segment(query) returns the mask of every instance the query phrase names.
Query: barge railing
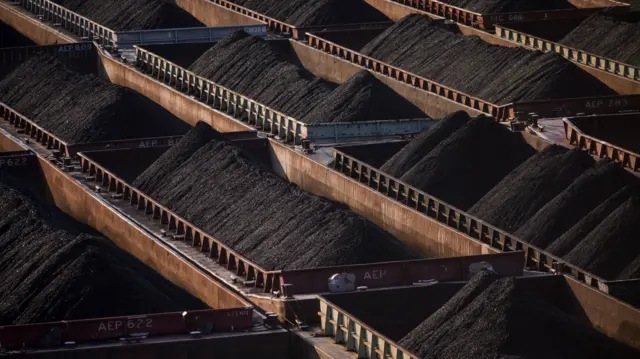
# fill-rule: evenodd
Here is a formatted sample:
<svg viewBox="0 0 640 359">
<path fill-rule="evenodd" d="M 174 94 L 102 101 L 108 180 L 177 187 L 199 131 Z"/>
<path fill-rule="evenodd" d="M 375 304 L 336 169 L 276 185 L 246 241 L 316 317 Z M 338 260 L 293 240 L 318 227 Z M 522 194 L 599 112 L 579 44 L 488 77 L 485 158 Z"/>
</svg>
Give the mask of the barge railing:
<svg viewBox="0 0 640 359">
<path fill-rule="evenodd" d="M 557 117 L 580 113 L 594 114 L 599 113 L 612 113 L 624 111 L 640 110 L 640 95 L 625 95 L 582 98 L 572 98 L 543 101 L 516 102 L 503 105 L 497 105 L 443 85 L 410 72 L 362 54 L 356 51 L 324 39 L 316 34 L 308 33 L 307 38 L 307 45 L 372 71 L 452 101 L 461 105 L 494 117 L 500 121 L 507 121 L 519 116 L 526 116 L 531 113 L 544 117 Z"/>
<path fill-rule="evenodd" d="M 19 5 L 38 16 L 41 20 L 53 22 L 54 26 L 59 26 L 81 38 L 90 40 L 96 42 L 102 46 L 115 46 L 115 32 L 112 30 L 62 6 L 61 6 L 50 0 L 18 0 Z"/>
<path fill-rule="evenodd" d="M 343 30 L 355 29 L 384 28 L 389 26 L 394 22 L 384 22 L 362 23 L 346 24 L 320 25 L 301 27 L 295 26 L 268 16 L 262 14 L 245 7 L 243 7 L 232 2 L 224 0 L 207 0 L 212 3 L 229 10 L 257 20 L 265 23 L 268 31 L 287 36 L 288 35 L 297 40 L 304 40 L 307 32 L 323 29 L 345 29 Z"/>
<path fill-rule="evenodd" d="M 212 42 L 223 38 L 234 31 L 243 30 L 255 36 L 266 37 L 267 28 L 266 24 L 256 24 L 232 26 L 159 29 L 115 31 L 49 0 L 19 0 L 18 4 L 36 15 L 43 21 L 52 22 L 54 26 L 59 26 L 83 39 L 96 42 L 102 46 L 109 46 L 122 49 L 131 48 L 135 45 L 146 44 L 179 43 Z"/>
<path fill-rule="evenodd" d="M 554 52 L 575 63 L 582 64 L 635 81 L 640 81 L 640 68 L 635 66 L 594 54 L 578 49 L 567 46 L 535 36 L 529 35 L 523 32 L 511 29 L 502 25 L 495 27 L 495 35 L 501 38 L 528 48 L 548 52 Z"/>
<path fill-rule="evenodd" d="M 606 157 L 611 159 L 634 172 L 640 172 L 640 155 L 624 148 L 620 147 L 586 134 L 581 131 L 570 119 L 564 118 L 563 123 L 566 136 L 570 144 L 585 150 L 589 153 L 600 158 Z"/>
<path fill-rule="evenodd" d="M 18 133 L 23 133 L 30 138 L 40 143 L 50 150 L 56 150 L 68 157 L 69 157 L 68 147 L 67 143 L 35 123 L 35 122 L 24 116 L 4 103 L 0 102 L 0 118 L 18 128 Z"/>
<path fill-rule="evenodd" d="M 234 271 L 237 276 L 242 277 L 247 284 L 263 288 L 264 292 L 269 292 L 273 289 L 275 271 L 268 271 L 247 259 L 220 241 L 151 198 L 115 175 L 83 153 L 79 153 L 81 164 L 81 171 L 86 174 L 86 178 L 94 181 L 100 185 L 106 187 L 106 191 L 129 203 L 150 216 L 150 218 L 166 226 L 169 230 L 167 235 L 174 239 L 189 242 L 195 247 L 199 248 L 201 252 L 208 253 L 209 257 L 216 261 L 221 265 L 229 270 Z"/>
<path fill-rule="evenodd" d="M 616 13 L 629 12 L 631 8 L 629 4 L 610 0 L 603 0 L 600 7 L 568 9 L 531 11 L 525 12 L 493 13 L 484 14 L 453 6 L 441 1 L 433 0 L 386 0 L 413 8 L 424 12 L 442 17 L 463 24 L 485 30 L 493 30 L 496 24 L 508 22 L 520 22 L 538 20 L 547 20 L 587 16 L 604 10 L 605 9 L 610 13 Z"/>
</svg>

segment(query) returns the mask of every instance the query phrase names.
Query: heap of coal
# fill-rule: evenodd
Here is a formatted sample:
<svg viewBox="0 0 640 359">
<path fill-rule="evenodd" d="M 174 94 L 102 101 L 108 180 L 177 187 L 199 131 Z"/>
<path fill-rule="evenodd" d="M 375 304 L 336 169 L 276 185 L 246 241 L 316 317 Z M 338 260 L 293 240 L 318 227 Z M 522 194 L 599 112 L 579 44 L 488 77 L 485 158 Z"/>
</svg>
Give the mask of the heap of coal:
<svg viewBox="0 0 640 359">
<path fill-rule="evenodd" d="M 563 38 L 559 42 L 564 45 L 632 65 L 636 66 L 640 66 L 640 27 L 640 22 L 628 22 L 598 14 L 595 14 L 586 19 Z"/>
<path fill-rule="evenodd" d="M 450 300 L 440 309 L 398 342 L 402 347 L 424 359 L 460 359 L 475 358 L 479 359 L 512 358 L 524 359 L 545 358 L 601 358 L 610 356 L 617 358 L 638 358 L 638 352 L 607 337 L 593 328 L 579 321 L 550 303 L 524 284 L 522 280 L 512 277 L 500 278 L 486 274 L 479 274 L 471 280 Z"/>
<path fill-rule="evenodd" d="M 8 181 L 5 174 L 0 179 L 0 253 L 0 269 L 4 274 L 0 283 L 0 325 L 20 324 L 104 317 L 180 311 L 207 308 L 204 304 L 181 289 L 177 287 L 105 238 L 93 235 L 91 231 L 50 205 L 33 200 L 28 193 L 18 189 L 24 182 L 23 177 Z"/>
<path fill-rule="evenodd" d="M 57 4 L 88 18 L 103 26 L 115 31 L 184 28 L 205 26 L 190 14 L 176 5 L 174 0 L 52 0 Z"/>
<path fill-rule="evenodd" d="M 69 143 L 81 143 L 120 139 L 164 136 L 182 134 L 188 131 L 189 126 L 146 97 L 132 90 L 114 84 L 93 74 L 79 72 L 48 54 L 40 54 L 27 60 L 4 77 L 0 84 L 0 100 L 13 108 L 45 129 Z"/>
<path fill-rule="evenodd" d="M 332 91 L 335 85 L 316 78 L 309 72 L 291 63 L 269 45 L 267 41 L 249 35 L 243 32 L 235 32 L 215 45 L 191 65 L 189 69 L 195 73 L 296 119 L 300 119 L 313 108 Z"/>
<path fill-rule="evenodd" d="M 576 246 L 564 258 L 568 262 L 605 279 L 615 279 L 640 253 L 640 241 L 638 235 L 640 228 L 640 197 L 633 197 L 628 199 L 621 205 L 613 211 Z"/>
<path fill-rule="evenodd" d="M 626 186 L 615 193 L 590 212 L 561 236 L 552 242 L 545 250 L 557 256 L 562 257 L 577 246 L 593 230 L 609 215 L 621 205 L 629 198 L 640 193 L 636 187 L 630 186 Z"/>
<path fill-rule="evenodd" d="M 400 178 L 417 163 L 440 143 L 465 124 L 471 119 L 467 113 L 463 111 L 458 111 L 447 116 L 442 119 L 434 126 L 418 134 L 415 138 L 381 166 L 380 170 L 394 177 Z"/>
<path fill-rule="evenodd" d="M 135 181 L 134 185 L 161 203 L 265 269 L 296 269 L 348 264 L 410 259 L 418 257 L 396 239 L 367 220 L 332 201 L 311 195 L 279 177 L 250 156 L 227 142 L 216 138 L 203 145 L 197 139 L 189 142 L 194 144 L 172 147 Z M 178 158 L 183 160 L 177 167 L 172 161 Z M 162 179 L 161 183 L 150 181 L 153 177 Z M 196 137 L 203 138 L 202 129 L 193 129 L 201 134 Z M 202 145 L 197 151 L 192 152 L 197 145 Z M 194 152 L 188 157 L 185 153 Z"/>
<path fill-rule="evenodd" d="M 543 0 L 539 1 L 521 0 L 444 0 L 443 2 L 463 9 L 484 14 L 488 14 L 516 12 L 524 12 L 546 10 L 575 9 L 576 8 L 571 2 L 564 0 Z"/>
<path fill-rule="evenodd" d="M 520 134 L 513 133 L 492 119 L 482 116 L 472 120 L 449 136 L 432 150 L 403 175 L 400 179 L 462 210 L 467 210 L 488 192 L 509 173 L 535 153 L 534 149 L 525 142 Z"/>
<path fill-rule="evenodd" d="M 613 95 L 615 92 L 576 65 L 553 53 L 544 53 L 518 48 L 511 48 L 490 44 L 475 36 L 466 36 L 460 33 L 458 29 L 423 15 L 409 15 L 386 30 L 359 51 L 364 54 L 455 89 L 495 104 L 506 104 L 512 102 Z"/>
<path fill-rule="evenodd" d="M 601 160 L 575 180 L 572 184 L 546 204 L 528 221 L 515 232 L 516 236 L 534 245 L 543 249 L 567 231 L 599 205 L 616 192 L 625 186 L 638 182 L 633 176 L 624 170 L 617 164 L 609 160 Z"/>
<path fill-rule="evenodd" d="M 555 144 L 541 151 L 519 166 L 507 176 L 469 210 L 469 213 L 497 227 L 512 233 L 525 223 L 541 208 L 558 194 L 565 189 L 581 174 L 594 164 L 593 158 L 585 152 L 579 149 L 568 150 Z"/>
<path fill-rule="evenodd" d="M 169 175 L 184 163 L 199 149 L 213 139 L 221 140 L 225 138 L 218 132 L 214 130 L 207 124 L 203 122 L 198 122 L 195 127 L 184 135 L 177 144 L 173 145 L 171 150 L 164 153 L 161 160 L 157 160 L 135 179 L 133 186 L 147 193 L 152 193 L 165 182 Z"/>
<path fill-rule="evenodd" d="M 232 2 L 261 14 L 265 15 L 295 26 L 333 25 L 338 24 L 361 23 L 371 22 L 390 21 L 387 17 L 375 8 L 362 0 L 320 0 L 316 1 L 298 0 L 289 0 L 285 1 L 277 0 L 229 0 Z"/>
<path fill-rule="evenodd" d="M 309 124 L 331 122 L 355 122 L 399 119 L 424 118 L 428 117 L 420 109 L 380 81 L 368 71 L 360 71 L 339 86 L 303 118 L 304 122 Z"/>
<path fill-rule="evenodd" d="M 21 33 L 16 30 L 12 27 L 0 21 L 0 48 L 18 47 L 25 46 L 33 46 L 36 44 Z"/>
<path fill-rule="evenodd" d="M 193 72 L 287 115 L 306 123 L 370 121 L 404 118 L 427 117 L 424 113 L 378 80 L 366 71 L 361 71 L 339 86 L 317 78 L 303 68 L 291 62 L 268 42 L 260 38 L 250 36 L 244 32 L 235 32 L 216 44 L 196 60 L 189 68 Z"/>
<path fill-rule="evenodd" d="M 638 254 L 635 259 L 628 264 L 621 272 L 617 277 L 618 280 L 627 280 L 640 278 L 640 254 Z M 634 303 L 637 307 L 639 305 Z"/>
</svg>

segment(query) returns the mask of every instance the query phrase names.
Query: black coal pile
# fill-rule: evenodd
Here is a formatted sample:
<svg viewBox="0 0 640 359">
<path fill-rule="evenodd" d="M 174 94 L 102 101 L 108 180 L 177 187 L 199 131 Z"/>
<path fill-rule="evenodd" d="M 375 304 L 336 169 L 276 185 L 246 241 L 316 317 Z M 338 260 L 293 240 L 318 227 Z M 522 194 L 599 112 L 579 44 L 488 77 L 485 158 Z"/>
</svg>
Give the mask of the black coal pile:
<svg viewBox="0 0 640 359">
<path fill-rule="evenodd" d="M 35 201 L 20 191 L 7 185 L 4 177 L 0 182 L 0 270 L 3 274 L 0 280 L 0 325 L 20 324 L 55 321 L 177 311 L 207 308 L 203 303 L 171 283 L 105 238 L 93 235 L 82 226 L 52 206 Z"/>
<path fill-rule="evenodd" d="M 0 21 L 0 48 L 18 47 L 25 46 L 33 46 L 36 44 L 21 33 L 16 30 L 12 27 Z"/>
<path fill-rule="evenodd" d="M 267 41 L 249 35 L 244 32 L 235 32 L 212 47 L 196 60 L 189 68 L 193 72 L 287 115 L 306 123 L 373 121 L 403 118 L 425 118 L 425 114 L 415 106 L 396 93 L 366 71 L 361 71 L 339 86 L 317 78 L 300 66 L 291 62 L 284 54 Z"/>
<path fill-rule="evenodd" d="M 134 91 L 114 84 L 93 74 L 82 73 L 74 70 L 50 55 L 40 54 L 29 59 L 5 76 L 0 83 L 0 101 L 4 102 L 63 140 L 70 143 L 82 143 L 94 141 L 174 135 L 185 133 L 191 127 L 144 96 Z"/>
<path fill-rule="evenodd" d="M 559 42 L 564 45 L 575 48 L 632 65 L 640 66 L 640 26 L 640 22 L 628 22 L 602 15 L 594 14 L 582 22 L 562 39 Z M 598 36 L 593 36 L 593 34 L 598 34 Z"/>
<path fill-rule="evenodd" d="M 276 19 L 295 26 L 307 26 L 373 22 L 390 21 L 385 15 L 372 6 L 361 0 L 320 0 L 316 1 L 298 0 L 289 0 L 285 1 L 275 0 L 229 0 L 232 2 L 259 13 Z"/>
<path fill-rule="evenodd" d="M 602 334 L 593 328 L 582 323 L 548 302 L 514 277 L 473 279 L 453 298 L 438 311 L 424 321 L 400 341 L 400 345 L 423 359 L 457 359 L 476 358 L 480 359 L 511 358 L 531 359 L 538 358 L 601 358 L 609 356 L 617 358 L 638 358 L 638 352 L 620 344 Z"/>
<path fill-rule="evenodd" d="M 616 93 L 598 80 L 575 65 L 555 54 L 532 51 L 521 48 L 510 48 L 490 44 L 474 36 L 466 36 L 458 32 L 457 27 L 452 27 L 422 15 L 409 15 L 386 30 L 359 51 L 364 54 L 401 68 L 452 88 L 496 104 L 504 104 L 513 102 L 612 95 Z"/>
<path fill-rule="evenodd" d="M 176 5 L 173 0 L 52 0 L 56 3 L 66 8 L 90 19 L 101 25 L 116 31 L 182 28 L 193 27 L 201 27 L 206 26 L 190 14 Z"/>
<path fill-rule="evenodd" d="M 616 278 L 618 280 L 627 280 L 640 278 L 640 253 L 638 256 L 626 266 Z M 639 306 L 638 304 L 634 303 L 635 306 Z M 638 302 L 640 300 L 636 299 Z"/>
<path fill-rule="evenodd" d="M 309 113 L 303 119 L 305 123 L 351 122 L 420 118 L 427 118 L 426 114 L 413 104 L 380 81 L 368 71 L 360 71 L 338 87 L 333 91 Z"/>
<path fill-rule="evenodd" d="M 630 197 L 639 193 L 637 188 L 632 186 L 626 186 L 615 193 L 590 212 L 567 231 L 549 245 L 545 250 L 557 256 L 563 257 L 574 248 L 609 215 L 621 205 Z"/>
<path fill-rule="evenodd" d="M 439 144 L 400 178 L 402 180 L 462 210 L 467 210 L 488 192 L 509 173 L 535 153 L 534 149 L 526 143 L 520 135 L 510 131 L 490 118 L 480 117 L 470 121 Z"/>
<path fill-rule="evenodd" d="M 182 137 L 177 144 L 173 146 L 172 150 L 164 153 L 161 161 L 157 160 L 135 179 L 133 186 L 146 193 L 153 193 L 157 187 L 162 185 L 166 180 L 170 174 L 178 168 L 194 154 L 195 152 L 214 138 L 223 139 L 223 136 L 218 132 L 214 130 L 207 124 L 203 122 L 198 122 L 195 127 Z"/>
<path fill-rule="evenodd" d="M 163 178 L 164 182 L 151 185 L 149 195 L 265 269 L 296 269 L 347 264 L 409 259 L 418 257 L 400 242 L 367 220 L 332 201 L 311 195 L 279 177 L 250 156 L 227 142 L 213 139 L 188 157 L 177 152 L 194 150 L 185 146 L 174 146 L 162 155 L 136 182 L 155 177 Z M 170 173 L 165 172 L 163 167 L 174 168 L 172 160 L 178 158 L 185 160 Z"/>
<path fill-rule="evenodd" d="M 576 9 L 576 8 L 571 2 L 563 0 L 543 0 L 539 1 L 521 0 L 444 0 L 445 3 L 468 10 L 484 14 L 495 13 L 522 12 L 545 10 Z"/>
<path fill-rule="evenodd" d="M 412 331 L 403 337 L 398 343 L 404 348 L 414 351 L 416 354 L 421 352 L 420 347 L 424 343 L 426 336 L 444 325 L 453 317 L 465 308 L 487 289 L 495 280 L 499 279 L 499 276 L 489 271 L 482 271 L 472 277 L 463 288 L 462 288 L 437 311 L 431 315 Z"/>
<path fill-rule="evenodd" d="M 585 152 L 579 149 L 567 150 L 561 146 L 552 145 L 530 158 L 518 167 L 507 176 L 469 210 L 469 213 L 510 233 L 514 232 L 528 220 L 549 201 L 566 188 L 581 174 L 594 164 L 593 158 Z"/>
<path fill-rule="evenodd" d="M 640 240 L 638 240 L 638 234 L 640 230 L 640 197 L 632 197 L 612 212 L 573 249 L 563 258 L 573 264 L 605 279 L 615 279 L 640 253 Z"/>
<path fill-rule="evenodd" d="M 637 181 L 633 176 L 625 171 L 617 164 L 609 160 L 601 160 L 593 167 L 576 179 L 573 183 L 544 206 L 514 234 L 520 238 L 538 247 L 545 248 L 551 243 L 567 231 L 604 201 L 620 189 Z"/>
<path fill-rule="evenodd" d="M 243 32 L 235 32 L 212 47 L 190 66 L 190 70 L 221 85 L 244 95 L 285 114 L 300 120 L 332 91 L 335 85 L 316 78 L 312 74 L 288 61 L 264 40 L 249 35 Z"/>
<path fill-rule="evenodd" d="M 409 143 L 380 167 L 380 170 L 394 177 L 400 178 L 417 163 L 440 143 L 468 122 L 471 118 L 465 111 L 458 111 L 447 116 L 442 119 L 434 126 L 424 131 L 418 135 Z"/>
</svg>

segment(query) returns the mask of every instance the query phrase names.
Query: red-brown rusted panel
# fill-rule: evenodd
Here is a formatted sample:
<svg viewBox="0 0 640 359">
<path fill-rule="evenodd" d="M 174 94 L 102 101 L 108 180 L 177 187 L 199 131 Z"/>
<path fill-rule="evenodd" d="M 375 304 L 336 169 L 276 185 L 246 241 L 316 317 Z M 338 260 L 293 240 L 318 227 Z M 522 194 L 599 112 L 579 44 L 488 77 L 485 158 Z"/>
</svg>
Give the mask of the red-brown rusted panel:
<svg viewBox="0 0 640 359">
<path fill-rule="evenodd" d="M 78 152 L 89 151 L 104 149 L 118 149 L 141 148 L 172 146 L 178 142 L 182 136 L 163 136 L 165 137 L 144 138 L 128 140 L 124 140 L 104 141 L 88 143 L 73 144 L 68 146 L 69 153 L 73 155 Z"/>
<path fill-rule="evenodd" d="M 640 110 L 640 95 L 621 95 L 617 96 L 612 96 L 581 98 L 564 99 L 545 101 L 536 101 L 515 103 L 504 106 L 509 109 L 509 114 L 512 119 L 516 113 L 534 113 L 544 117 L 558 117 L 575 115 L 580 113 L 587 114 L 612 114 L 624 111 L 636 111 Z"/>
<path fill-rule="evenodd" d="M 169 313 L 146 315 L 95 319 L 72 321 L 67 322 L 68 326 L 64 332 L 63 337 L 65 341 L 72 341 L 81 342 L 112 339 L 129 336 L 133 334 L 140 334 L 147 333 L 150 335 L 160 335 L 186 333 L 186 327 L 181 313 L 178 312 L 174 313 Z"/>
<path fill-rule="evenodd" d="M 320 293 L 328 291 L 327 282 L 328 278 L 337 273 L 352 273 L 356 275 L 356 286 L 366 286 L 370 288 L 379 288 L 403 285 L 409 285 L 420 280 L 428 280 L 433 279 L 441 281 L 464 280 L 468 278 L 470 263 L 485 261 L 491 264 L 496 270 L 506 275 L 521 275 L 524 267 L 524 254 L 520 252 L 509 252 L 505 253 L 463 257 L 442 258 L 378 263 L 344 266 L 329 267 L 289 271 L 280 271 L 280 284 L 292 284 L 296 294 Z"/>
<path fill-rule="evenodd" d="M 585 8 L 581 9 L 554 10 L 544 11 L 519 12 L 507 13 L 484 14 L 479 17 L 479 22 L 484 29 L 493 29 L 497 24 L 518 22 L 535 21 L 582 17 L 588 16 L 598 12 L 602 11 L 602 8 Z M 613 13 L 622 13 L 631 11 L 629 6 L 618 6 L 614 5 L 607 10 Z"/>
<path fill-rule="evenodd" d="M 6 326 L 0 327 L 0 348 L 8 348 L 25 345 L 30 346 L 34 346 L 42 343 L 43 339 L 54 330 L 64 331 L 67 324 L 63 322 L 59 322 L 55 323 L 47 323 L 12 326 Z"/>
<path fill-rule="evenodd" d="M 201 322 L 206 321 L 212 324 L 212 330 L 220 332 L 233 330 L 250 329 L 253 325 L 253 307 L 211 310 L 201 310 L 143 315 L 92 319 L 37 324 L 0 327 L 0 348 L 19 346 L 36 346 L 43 342 L 47 335 L 55 330 L 59 330 L 59 339 L 61 343 L 69 341 L 78 342 L 100 341 L 130 336 L 134 334 L 144 334 L 155 336 L 174 334 L 184 334 L 201 329 Z"/>
<path fill-rule="evenodd" d="M 247 307 L 245 308 L 239 308 L 216 310 L 213 314 L 212 320 L 213 319 L 215 330 L 224 332 L 224 331 L 244 329 L 250 329 L 253 325 L 253 307 Z"/>
</svg>

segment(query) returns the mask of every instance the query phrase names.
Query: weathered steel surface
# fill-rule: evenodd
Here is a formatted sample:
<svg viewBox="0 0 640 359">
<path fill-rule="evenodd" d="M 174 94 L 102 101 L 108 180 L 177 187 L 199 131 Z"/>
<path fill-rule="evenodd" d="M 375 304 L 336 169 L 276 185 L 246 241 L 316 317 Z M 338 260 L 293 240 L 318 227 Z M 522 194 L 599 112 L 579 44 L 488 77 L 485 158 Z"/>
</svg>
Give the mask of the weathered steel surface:
<svg viewBox="0 0 640 359">
<path fill-rule="evenodd" d="M 291 285 L 289 294 L 298 294 L 321 293 L 328 291 L 327 279 L 334 274 L 345 273 L 352 273 L 356 275 L 356 286 L 365 286 L 369 288 L 378 288 L 408 285 L 424 280 L 452 281 L 467 280 L 469 276 L 469 265 L 478 262 L 486 262 L 492 265 L 495 270 L 502 274 L 515 276 L 522 275 L 524 264 L 524 252 L 509 252 L 506 253 L 418 260 L 331 267 L 289 271 L 284 270 L 278 275 L 281 285 L 287 284 Z"/>
<path fill-rule="evenodd" d="M 29 347 L 36 346 L 44 342 L 47 336 L 56 331 L 59 335 L 49 343 L 52 347 L 60 346 L 69 341 L 78 342 L 101 341 L 137 335 L 154 336 L 177 334 L 186 334 L 198 330 L 203 330 L 202 326 L 205 322 L 211 325 L 211 332 L 220 332 L 250 329 L 253 325 L 253 307 L 212 310 L 203 310 L 118 317 L 63 321 L 57 322 L 6 326 L 0 327 L 0 348 Z"/>
</svg>

